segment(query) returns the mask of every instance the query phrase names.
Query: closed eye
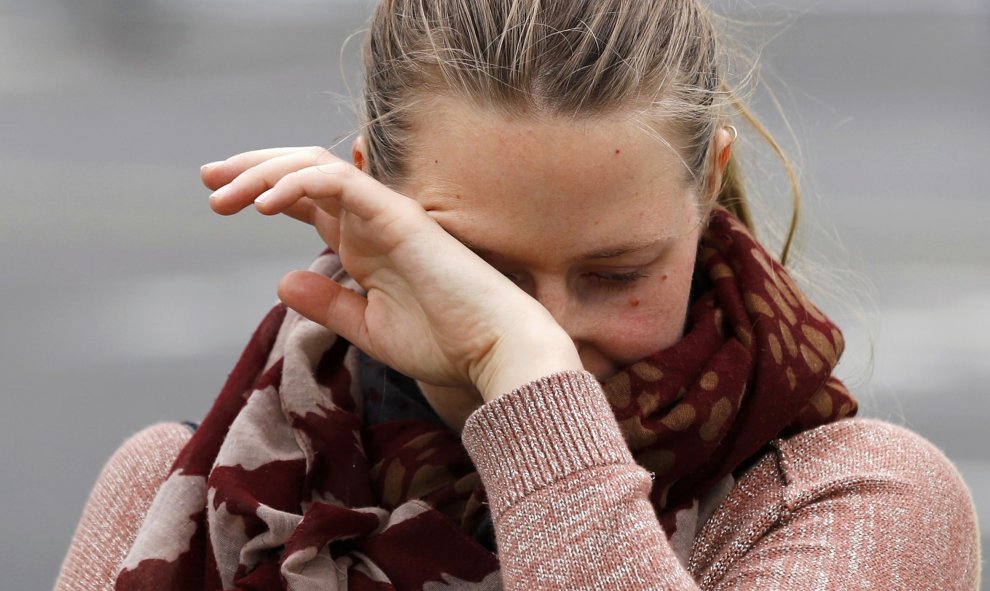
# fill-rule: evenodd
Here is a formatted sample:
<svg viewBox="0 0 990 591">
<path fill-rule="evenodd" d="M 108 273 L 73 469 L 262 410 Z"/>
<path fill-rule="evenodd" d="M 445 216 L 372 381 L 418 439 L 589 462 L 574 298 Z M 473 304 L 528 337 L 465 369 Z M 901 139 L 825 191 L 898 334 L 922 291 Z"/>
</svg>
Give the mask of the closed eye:
<svg viewBox="0 0 990 591">
<path fill-rule="evenodd" d="M 615 291 L 624 290 L 633 287 L 636 282 L 648 276 L 642 272 L 638 270 L 634 271 L 621 273 L 607 273 L 601 272 L 589 273 L 589 276 L 602 288 L 606 290 Z"/>
</svg>

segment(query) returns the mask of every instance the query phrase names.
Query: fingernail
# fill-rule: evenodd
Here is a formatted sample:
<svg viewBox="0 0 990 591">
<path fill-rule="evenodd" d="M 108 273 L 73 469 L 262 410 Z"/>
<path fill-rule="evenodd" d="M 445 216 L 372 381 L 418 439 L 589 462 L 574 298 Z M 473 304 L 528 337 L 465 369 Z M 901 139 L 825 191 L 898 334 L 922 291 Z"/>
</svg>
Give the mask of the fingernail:
<svg viewBox="0 0 990 591">
<path fill-rule="evenodd" d="M 254 202 L 256 204 L 264 204 L 271 196 L 272 192 L 271 188 L 257 197 Z"/>
<path fill-rule="evenodd" d="M 210 195 L 210 199 L 217 199 L 225 197 L 230 191 L 230 185 L 225 185 L 214 192 Z"/>
<path fill-rule="evenodd" d="M 212 162 L 202 165 L 200 170 L 203 171 L 208 170 L 206 169 L 212 168 L 219 165 L 223 163 L 225 161 L 214 161 L 216 162 Z"/>
</svg>

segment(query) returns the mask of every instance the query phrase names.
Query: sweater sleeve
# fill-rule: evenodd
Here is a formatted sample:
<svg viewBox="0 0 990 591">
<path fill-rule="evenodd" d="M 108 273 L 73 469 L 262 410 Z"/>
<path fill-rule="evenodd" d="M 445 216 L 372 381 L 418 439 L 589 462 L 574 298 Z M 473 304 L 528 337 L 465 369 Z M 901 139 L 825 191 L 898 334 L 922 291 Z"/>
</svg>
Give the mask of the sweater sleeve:
<svg viewBox="0 0 990 591">
<path fill-rule="evenodd" d="M 597 381 L 587 372 L 560 372 L 522 386 L 484 406 L 470 416 L 461 436 L 481 475 L 487 491 L 498 544 L 503 583 L 506 589 L 664 589 L 691 590 L 699 588 L 678 560 L 658 522 L 648 497 L 651 481 L 649 474 L 634 462 Z"/>
<path fill-rule="evenodd" d="M 102 470 L 89 497 L 54 586 L 55 591 L 109 591 L 113 589 L 116 573 L 131 546 L 161 484 L 167 477 L 173 462 L 192 434 L 187 427 L 178 423 L 160 423 L 146 428 L 129 438 L 110 458 Z"/>
<path fill-rule="evenodd" d="M 687 569 L 679 563 L 648 501 L 650 476 L 633 461 L 598 383 L 586 372 L 561 372 L 527 384 L 478 409 L 467 421 L 462 437 L 485 483 L 496 532 L 505 589 L 644 589 L 695 590 L 930 589 L 968 591 L 978 589 L 979 539 L 971 497 L 952 464 L 926 441 L 908 431 L 876 421 L 841 421 L 781 442 L 746 473 L 698 537 Z"/>
</svg>

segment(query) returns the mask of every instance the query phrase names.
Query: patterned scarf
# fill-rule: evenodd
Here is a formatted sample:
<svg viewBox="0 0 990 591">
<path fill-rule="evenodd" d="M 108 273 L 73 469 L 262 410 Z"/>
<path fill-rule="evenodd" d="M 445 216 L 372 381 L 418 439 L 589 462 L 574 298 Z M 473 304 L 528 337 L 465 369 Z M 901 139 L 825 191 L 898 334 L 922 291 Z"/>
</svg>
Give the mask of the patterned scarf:
<svg viewBox="0 0 990 591">
<path fill-rule="evenodd" d="M 388 379 L 376 384 L 367 358 L 340 337 L 278 305 L 263 319 L 207 416 L 175 462 L 150 509 L 116 580 L 117 591 L 148 589 L 498 589 L 498 558 L 485 538 L 490 525 L 482 482 L 458 437 L 419 405 L 370 422 L 365 407 L 390 394 Z M 677 345 L 636 362 L 607 381 L 603 387 L 635 460 L 655 475 L 650 498 L 669 538 L 687 534 L 678 545 L 688 545 L 699 520 L 699 499 L 726 489 L 770 441 L 855 414 L 856 402 L 831 373 L 844 347 L 841 333 L 804 296 L 787 273 L 727 211 L 716 210 L 700 245 L 695 295 L 685 336 Z M 332 253 L 326 252 L 311 267 L 357 290 Z"/>
</svg>

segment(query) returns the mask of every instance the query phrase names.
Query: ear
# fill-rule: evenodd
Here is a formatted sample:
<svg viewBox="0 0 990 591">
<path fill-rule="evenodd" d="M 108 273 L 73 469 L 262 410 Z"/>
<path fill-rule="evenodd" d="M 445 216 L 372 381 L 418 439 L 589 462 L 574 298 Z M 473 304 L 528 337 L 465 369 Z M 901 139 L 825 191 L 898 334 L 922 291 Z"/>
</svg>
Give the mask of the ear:
<svg viewBox="0 0 990 591">
<path fill-rule="evenodd" d="M 368 149 L 367 142 L 364 136 L 358 135 L 355 139 L 352 145 L 352 161 L 355 166 L 364 172 L 370 174 L 369 167 Z"/>
<path fill-rule="evenodd" d="M 724 173 L 731 156 L 732 147 L 737 135 L 735 127 L 720 127 L 714 135 L 712 150 L 709 165 L 708 181 L 705 188 L 706 198 L 706 203 L 714 204 L 722 184 Z"/>
</svg>

